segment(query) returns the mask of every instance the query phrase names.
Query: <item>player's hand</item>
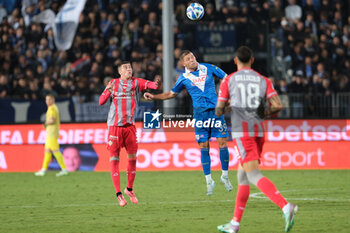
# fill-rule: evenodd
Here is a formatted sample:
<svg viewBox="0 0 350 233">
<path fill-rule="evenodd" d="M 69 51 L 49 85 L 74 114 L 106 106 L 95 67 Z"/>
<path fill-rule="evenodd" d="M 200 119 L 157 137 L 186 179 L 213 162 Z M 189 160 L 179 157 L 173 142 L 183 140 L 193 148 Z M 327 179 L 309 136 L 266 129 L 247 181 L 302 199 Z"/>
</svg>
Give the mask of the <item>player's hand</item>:
<svg viewBox="0 0 350 233">
<path fill-rule="evenodd" d="M 153 100 L 154 96 L 150 93 L 146 92 L 144 94 L 144 98 L 147 100 Z"/>
<path fill-rule="evenodd" d="M 158 87 L 156 88 L 159 88 L 161 84 L 161 78 L 160 77 L 156 77 L 154 80 L 154 82 L 157 84 L 154 84 Z"/>
<path fill-rule="evenodd" d="M 111 94 L 113 90 L 113 84 L 112 83 L 108 83 L 107 87 L 106 85 L 106 90 L 108 90 Z"/>
</svg>

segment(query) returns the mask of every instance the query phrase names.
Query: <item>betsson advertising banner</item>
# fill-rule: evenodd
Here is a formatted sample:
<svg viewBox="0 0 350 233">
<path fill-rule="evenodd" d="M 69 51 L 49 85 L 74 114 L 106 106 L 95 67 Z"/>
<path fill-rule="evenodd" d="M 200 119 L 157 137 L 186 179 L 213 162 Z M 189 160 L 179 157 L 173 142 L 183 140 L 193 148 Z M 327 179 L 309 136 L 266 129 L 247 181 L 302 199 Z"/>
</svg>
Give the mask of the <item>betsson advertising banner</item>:
<svg viewBox="0 0 350 233">
<path fill-rule="evenodd" d="M 350 169 L 350 120 L 267 120 L 265 124 L 266 131 L 262 162 L 262 169 Z M 164 132 L 160 130 L 156 130 L 145 132 L 141 129 L 142 125 L 138 122 L 137 131 L 139 143 L 138 160 L 137 164 L 138 170 L 150 171 L 179 170 L 201 170 L 199 147 L 195 141 L 194 132 Z M 109 155 L 106 149 L 107 128 L 105 123 L 95 123 L 93 124 L 61 124 L 59 143 L 67 165 L 71 170 L 98 171 L 109 171 Z M 0 125 L 0 172 L 30 172 L 38 170 L 42 165 L 45 137 L 45 131 L 42 125 Z M 211 147 L 212 169 L 221 170 L 217 142 L 213 141 Z M 230 167 L 235 170 L 238 162 L 232 142 L 229 141 Z M 126 160 L 125 151 L 122 149 L 121 160 L 121 170 L 126 170 Z M 53 160 L 48 169 L 58 169 L 57 163 Z"/>
</svg>

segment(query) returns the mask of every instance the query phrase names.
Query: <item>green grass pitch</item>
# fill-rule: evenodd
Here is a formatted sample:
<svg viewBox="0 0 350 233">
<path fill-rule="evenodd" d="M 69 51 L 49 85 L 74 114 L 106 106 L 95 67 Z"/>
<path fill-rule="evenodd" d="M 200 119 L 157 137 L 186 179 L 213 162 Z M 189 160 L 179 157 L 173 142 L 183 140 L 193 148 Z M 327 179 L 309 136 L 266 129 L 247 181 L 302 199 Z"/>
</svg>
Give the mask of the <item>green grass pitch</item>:
<svg viewBox="0 0 350 233">
<path fill-rule="evenodd" d="M 201 171 L 183 171 L 179 172 L 137 172 L 135 184 L 135 190 L 140 203 L 136 205 L 132 204 L 127 197 L 128 205 L 122 208 L 118 205 L 109 173 L 85 172 L 72 173 L 68 176 L 56 178 L 54 172 L 50 172 L 44 177 L 36 177 L 31 173 L 6 173 L 0 174 L 0 233 L 38 233 L 45 232 L 56 233 L 118 232 L 122 233 L 127 232 L 138 233 L 189 232 L 208 233 L 217 232 L 216 227 L 229 221 L 232 217 L 237 184 L 235 171 L 230 171 L 230 177 L 234 187 L 233 192 L 226 192 L 223 186 L 219 181 L 220 171 L 213 172 L 213 177 L 217 184 L 212 197 L 205 196 L 205 180 Z M 286 198 L 300 207 L 297 214 L 292 232 L 300 232 L 307 233 L 316 232 L 339 233 L 350 232 L 350 170 L 329 170 L 315 171 L 263 171 L 264 175 L 271 179 Z M 240 232 L 259 233 L 273 233 L 284 232 L 284 223 L 280 209 L 262 196 L 257 188 L 251 187 L 251 193 L 241 225 Z M 125 172 L 121 173 L 122 188 L 126 185 Z"/>
</svg>

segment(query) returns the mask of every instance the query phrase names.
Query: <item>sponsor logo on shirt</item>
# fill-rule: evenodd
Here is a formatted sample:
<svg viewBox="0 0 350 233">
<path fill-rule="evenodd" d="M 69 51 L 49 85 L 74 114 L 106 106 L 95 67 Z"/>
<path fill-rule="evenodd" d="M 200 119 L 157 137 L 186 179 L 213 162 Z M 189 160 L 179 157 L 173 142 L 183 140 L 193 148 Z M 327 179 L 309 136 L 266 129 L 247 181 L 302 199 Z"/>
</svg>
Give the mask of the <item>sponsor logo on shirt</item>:
<svg viewBox="0 0 350 233">
<path fill-rule="evenodd" d="M 135 94 L 135 92 L 134 91 L 131 91 L 127 92 L 115 92 L 114 94 L 114 98 L 117 99 L 128 99 L 132 98 Z"/>
<path fill-rule="evenodd" d="M 194 76 L 196 77 L 190 79 L 192 83 L 190 84 L 193 86 L 200 86 L 203 82 L 205 83 L 208 78 L 208 76 L 207 75 L 204 75 L 199 77 Z"/>
</svg>

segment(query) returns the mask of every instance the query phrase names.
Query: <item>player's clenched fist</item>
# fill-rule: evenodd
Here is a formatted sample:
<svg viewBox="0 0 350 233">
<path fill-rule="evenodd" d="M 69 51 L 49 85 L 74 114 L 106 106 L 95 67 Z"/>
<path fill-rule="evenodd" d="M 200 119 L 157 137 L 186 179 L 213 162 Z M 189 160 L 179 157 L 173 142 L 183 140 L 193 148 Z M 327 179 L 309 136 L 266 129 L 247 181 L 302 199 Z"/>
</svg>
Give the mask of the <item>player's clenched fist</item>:
<svg viewBox="0 0 350 233">
<path fill-rule="evenodd" d="M 108 86 L 107 84 L 106 88 L 110 93 L 112 93 L 113 89 L 113 84 L 112 83 L 108 83 Z"/>
<path fill-rule="evenodd" d="M 154 97 L 155 96 L 150 93 L 146 92 L 144 94 L 144 98 L 147 100 L 153 100 Z"/>
</svg>

